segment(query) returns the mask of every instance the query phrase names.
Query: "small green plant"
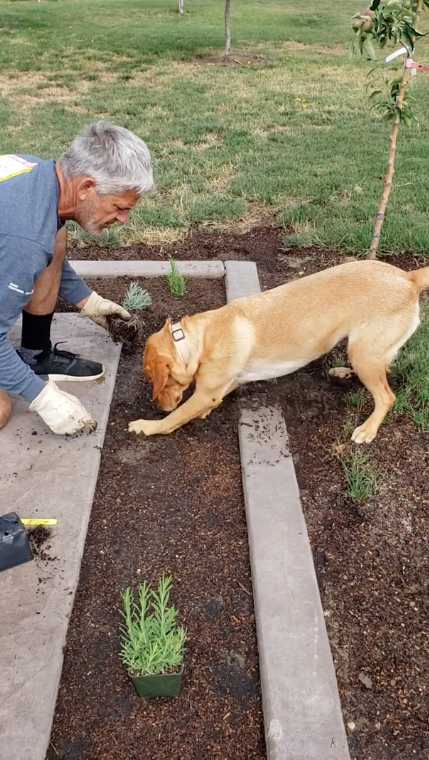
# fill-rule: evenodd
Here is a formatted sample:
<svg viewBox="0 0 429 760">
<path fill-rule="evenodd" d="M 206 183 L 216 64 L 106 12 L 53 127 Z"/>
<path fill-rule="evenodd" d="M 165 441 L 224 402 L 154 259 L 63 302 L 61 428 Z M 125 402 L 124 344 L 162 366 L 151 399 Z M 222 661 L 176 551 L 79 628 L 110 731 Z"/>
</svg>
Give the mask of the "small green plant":
<svg viewBox="0 0 429 760">
<path fill-rule="evenodd" d="M 379 474 L 371 462 L 370 455 L 361 449 L 357 449 L 348 454 L 341 454 L 341 461 L 347 484 L 347 494 L 351 499 L 361 501 L 371 498 L 377 492 L 379 485 Z"/>
<path fill-rule="evenodd" d="M 344 401 L 345 405 L 349 407 L 355 408 L 359 411 L 362 411 L 366 404 L 368 399 L 365 390 L 361 388 L 356 389 L 358 390 L 347 393 L 344 397 Z"/>
<path fill-rule="evenodd" d="M 122 306 L 128 311 L 136 311 L 147 307 L 152 303 L 152 299 L 148 291 L 144 289 L 136 282 L 132 282 L 127 291 L 122 302 Z"/>
<path fill-rule="evenodd" d="M 169 256 L 170 266 L 170 271 L 167 277 L 168 282 L 170 290 L 173 296 L 178 297 L 183 297 L 186 292 L 186 281 L 184 276 L 180 273 L 176 262 L 173 257 Z"/>
<path fill-rule="evenodd" d="M 122 595 L 123 607 L 122 614 L 126 623 L 122 625 L 122 635 L 120 656 L 131 674 L 154 675 L 174 672 L 182 665 L 184 644 L 186 639 L 186 628 L 175 626 L 177 611 L 169 602 L 172 580 L 172 576 L 162 576 L 159 582 L 158 590 L 151 589 L 147 583 L 143 581 L 138 590 L 138 603 L 134 598 L 130 587 L 126 588 Z"/>
<path fill-rule="evenodd" d="M 346 416 L 344 423 L 344 433 L 348 440 L 354 430 L 358 425 L 359 420 L 358 419 L 358 415 L 351 413 Z"/>
</svg>

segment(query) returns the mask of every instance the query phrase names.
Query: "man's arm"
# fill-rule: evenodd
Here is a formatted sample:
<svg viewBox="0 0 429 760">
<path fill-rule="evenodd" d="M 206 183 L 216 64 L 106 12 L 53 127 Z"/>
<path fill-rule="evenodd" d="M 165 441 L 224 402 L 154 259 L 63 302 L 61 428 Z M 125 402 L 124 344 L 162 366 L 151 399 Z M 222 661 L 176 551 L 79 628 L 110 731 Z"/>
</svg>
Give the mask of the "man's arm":
<svg viewBox="0 0 429 760">
<path fill-rule="evenodd" d="M 63 265 L 59 291 L 59 293 L 64 299 L 80 308 L 84 304 L 80 303 L 91 295 L 92 291 L 76 273 L 71 266 L 67 258 L 65 258 Z"/>
<path fill-rule="evenodd" d="M 67 229 L 64 224 L 57 233 L 55 245 L 55 256 L 59 256 L 63 258 L 63 263 L 59 291 L 59 295 L 69 302 L 81 308 L 83 306 L 82 301 L 84 302 L 88 298 L 92 291 L 78 275 L 71 266 L 66 256 L 67 240 Z"/>
<path fill-rule="evenodd" d="M 30 366 L 23 362 L 15 350 L 9 342 L 6 334 L 0 332 L 0 387 L 9 393 L 19 394 L 30 403 L 34 400 L 44 387 L 44 381 L 33 372 Z"/>
<path fill-rule="evenodd" d="M 45 382 L 32 371 L 31 367 L 23 362 L 8 340 L 8 333 L 27 304 L 33 292 L 34 284 L 46 266 L 46 251 L 36 244 L 30 245 L 31 241 L 27 241 L 28 248 L 23 256 L 22 249 L 23 241 L 12 236 L 0 235 L 0 387 L 9 393 L 19 394 L 30 403 L 30 411 L 36 412 L 55 434 L 73 434 L 87 425 L 92 431 L 97 425 L 77 398 L 60 390 L 53 382 Z"/>
<path fill-rule="evenodd" d="M 107 329 L 106 315 L 115 315 L 124 320 L 130 320 L 130 315 L 122 306 L 100 296 L 96 292 L 91 290 L 76 273 L 71 266 L 66 257 L 63 263 L 59 294 L 68 301 L 74 304 L 80 309 L 82 316 L 87 316 L 97 324 Z M 64 238 L 64 254 L 65 256 L 66 239 L 66 235 Z"/>
</svg>

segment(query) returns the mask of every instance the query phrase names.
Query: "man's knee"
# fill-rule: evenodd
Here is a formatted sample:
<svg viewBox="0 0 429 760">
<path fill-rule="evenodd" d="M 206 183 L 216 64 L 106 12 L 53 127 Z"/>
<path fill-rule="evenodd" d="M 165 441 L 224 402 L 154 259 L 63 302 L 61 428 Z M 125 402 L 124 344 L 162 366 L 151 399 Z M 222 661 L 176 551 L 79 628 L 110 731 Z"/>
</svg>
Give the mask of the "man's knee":
<svg viewBox="0 0 429 760">
<path fill-rule="evenodd" d="M 11 415 L 12 411 L 12 403 L 9 397 L 6 392 L 0 389 L 0 429 L 4 427 L 9 419 Z"/>
</svg>

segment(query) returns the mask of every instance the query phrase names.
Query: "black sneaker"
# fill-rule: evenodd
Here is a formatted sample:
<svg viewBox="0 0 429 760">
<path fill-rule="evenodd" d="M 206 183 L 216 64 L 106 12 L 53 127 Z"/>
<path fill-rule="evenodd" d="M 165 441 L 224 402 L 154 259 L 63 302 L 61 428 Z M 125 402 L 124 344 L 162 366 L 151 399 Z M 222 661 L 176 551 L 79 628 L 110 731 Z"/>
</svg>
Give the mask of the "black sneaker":
<svg viewBox="0 0 429 760">
<path fill-rule="evenodd" d="M 62 351 L 57 348 L 58 342 L 54 347 L 47 350 L 37 359 L 37 363 L 30 365 L 35 374 L 45 380 L 60 382 L 81 382 L 97 380 L 104 375 L 104 368 L 102 364 L 88 359 L 82 358 L 78 355 L 68 351 Z"/>
</svg>

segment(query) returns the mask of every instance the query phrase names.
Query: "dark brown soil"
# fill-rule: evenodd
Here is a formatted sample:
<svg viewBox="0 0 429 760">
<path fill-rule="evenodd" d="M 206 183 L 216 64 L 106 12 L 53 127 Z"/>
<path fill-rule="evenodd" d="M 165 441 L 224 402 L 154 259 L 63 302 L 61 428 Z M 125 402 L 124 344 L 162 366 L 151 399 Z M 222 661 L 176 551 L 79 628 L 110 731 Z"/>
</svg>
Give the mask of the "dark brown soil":
<svg viewBox="0 0 429 760">
<path fill-rule="evenodd" d="M 109 333 L 113 341 L 117 343 L 122 343 L 122 353 L 125 355 L 132 353 L 139 347 L 141 347 L 144 341 L 145 327 L 144 313 L 133 313 L 130 320 L 127 323 L 115 316 L 108 316 L 107 319 Z"/>
<path fill-rule="evenodd" d="M 326 379 L 324 361 L 283 380 L 256 387 L 262 404 L 278 404 L 285 416 L 325 614 L 351 753 L 352 760 L 406 760 L 429 757 L 429 701 L 427 692 L 429 673 L 429 614 L 428 591 L 429 563 L 428 543 L 429 527 L 429 499 L 425 474 L 429 465 L 427 435 L 402 417 L 393 417 L 381 430 L 370 450 L 373 461 L 379 472 L 379 490 L 369 501 L 357 502 L 349 498 L 339 453 L 346 454 L 351 451 L 350 434 L 343 429 L 348 413 L 344 402 L 348 392 L 355 389 L 357 381 L 337 385 Z M 357 417 L 361 422 L 369 409 L 368 405 Z"/>
<path fill-rule="evenodd" d="M 268 226 L 254 229 L 243 235 L 228 233 L 219 234 L 200 230 L 192 230 L 182 241 L 160 245 L 135 244 L 124 248 L 102 248 L 98 246 L 79 247 L 75 244 L 70 244 L 69 259 L 102 260 L 167 260 L 170 255 L 179 260 L 249 260 L 256 261 L 261 272 L 281 271 L 284 266 L 283 258 L 284 252 L 283 247 L 284 229 Z M 294 253 L 295 258 L 304 257 L 314 258 L 323 253 L 317 249 L 303 249 Z M 331 255 L 334 262 L 335 256 Z"/>
<path fill-rule="evenodd" d="M 267 226 L 255 228 L 244 234 L 210 232 L 197 229 L 193 230 L 181 241 L 159 245 L 136 244 L 123 248 L 104 248 L 97 246 L 80 247 L 75 244 L 70 245 L 69 258 L 91 260 L 167 260 L 170 255 L 179 260 L 247 260 L 256 262 L 262 287 L 267 288 L 274 287 L 293 277 L 301 276 L 341 262 L 348 254 L 344 252 L 332 252 L 316 246 L 301 248 L 285 249 L 284 240 L 286 230 L 280 227 Z M 406 269 L 415 268 L 427 264 L 427 259 L 408 253 L 391 256 L 386 255 L 382 258 Z"/>
<path fill-rule="evenodd" d="M 379 491 L 370 499 L 359 503 L 348 497 L 340 455 L 347 455 L 351 449 L 345 424 L 351 413 L 345 402 L 349 393 L 359 387 L 356 380 L 336 384 L 326 378 L 326 363 L 321 361 L 287 378 L 270 383 L 255 384 L 246 392 L 281 407 L 287 422 L 335 665 L 352 760 L 408 760 L 429 758 L 429 613 L 428 590 L 429 566 L 429 500 L 426 478 L 429 462 L 427 435 L 402 416 L 392 414 L 368 450 L 379 473 Z M 317 249 L 283 250 L 283 229 L 263 228 L 242 236 L 195 232 L 183 242 L 161 248 L 141 246 L 120 251 L 79 250 L 81 258 L 165 258 L 169 252 L 179 259 L 245 259 L 257 261 L 262 287 L 268 288 L 341 261 L 345 255 Z M 146 453 L 161 450 L 168 463 L 182 441 L 196 442 L 190 450 L 202 469 L 205 488 L 213 459 L 207 453 L 208 440 L 216 447 L 217 486 L 223 494 L 233 472 L 238 475 L 238 460 L 221 458 L 224 448 L 235 434 L 235 408 L 232 396 L 205 422 L 189 426 L 160 441 L 139 442 L 133 448 L 151 465 L 145 473 L 145 483 L 158 466 Z M 94 510 L 99 523 L 109 487 L 124 477 L 123 495 L 118 503 L 123 510 L 128 486 L 128 464 L 113 465 L 111 449 L 119 433 L 110 430 L 102 473 L 109 483 L 100 478 L 98 501 Z M 165 751 L 166 757 L 237 759 L 246 756 L 228 739 L 216 755 L 207 742 L 192 754 Z M 106 615 L 103 602 L 96 614 L 82 605 L 82 596 L 91 594 L 83 588 L 78 599 L 72 630 L 76 646 L 93 616 Z M 56 725 L 57 735 L 62 711 L 73 713 L 72 698 L 76 699 L 80 688 L 67 686 L 67 679 L 73 681 L 72 666 L 67 662 Z M 183 481 L 175 490 L 178 505 L 189 499 L 188 468 L 192 460 L 177 463 Z M 92 526 L 85 561 L 86 572 L 99 577 L 97 548 L 91 549 L 95 538 Z M 123 415 L 128 421 L 143 392 L 137 383 L 125 395 Z M 405 253 L 388 260 L 408 270 L 427 263 L 422 259 Z M 195 616 L 193 600 L 180 596 L 188 620 Z M 67 757 L 87 759 L 86 749 L 75 747 Z M 201 543 L 197 521 L 188 533 Z M 160 726 L 160 746 L 165 748 L 164 724 Z M 368 406 L 355 414 L 360 422 L 368 412 Z M 175 488 L 174 470 L 168 470 L 171 488 Z M 112 672 L 114 656 L 112 652 L 105 671 Z M 89 644 L 82 637 L 83 658 Z M 250 590 L 248 576 L 239 582 Z M 97 726 L 99 717 L 95 709 L 92 725 Z M 231 502 L 231 521 L 238 507 Z M 213 724 L 219 731 L 220 712 Z M 198 440 L 196 430 L 205 430 L 203 437 Z M 188 683 L 195 687 L 194 670 Z M 107 752 L 105 759 L 122 756 Z M 155 715 L 151 711 L 147 722 L 149 726 Z M 112 551 L 108 561 L 117 564 Z M 115 714 L 112 732 L 120 718 Z M 113 604 L 112 591 L 106 601 Z M 146 756 L 157 758 L 151 749 Z M 117 390 L 114 415 L 119 402 Z M 169 312 L 165 302 L 163 317 Z M 338 350 L 339 364 L 344 362 Z M 58 756 L 51 752 L 49 760 Z"/>
<path fill-rule="evenodd" d="M 155 417 L 161 414 L 150 400 L 150 388 L 142 381 L 140 352 L 122 358 L 103 450 L 101 467 L 85 549 L 80 580 L 68 634 L 63 673 L 47 760 L 200 760 L 261 760 L 265 757 L 253 605 L 237 436 L 235 401 L 231 398 L 209 422 L 198 421 L 170 436 L 147 439 L 128 434 L 127 422 L 142 416 Z M 172 599 L 188 632 L 182 692 L 177 700 L 142 700 L 136 694 L 118 657 L 121 591 L 128 585 L 135 587 L 143 579 L 155 585 L 163 572 L 173 575 Z M 212 308 L 225 301 L 223 282 L 189 281 L 187 296 L 179 302 L 170 296 L 166 282 L 152 280 L 143 284 L 153 296 L 153 305 L 144 313 L 146 335 L 161 327 L 167 314 L 177 315 Z M 93 282 L 103 294 L 120 300 L 127 287 L 127 281 Z"/>
</svg>

